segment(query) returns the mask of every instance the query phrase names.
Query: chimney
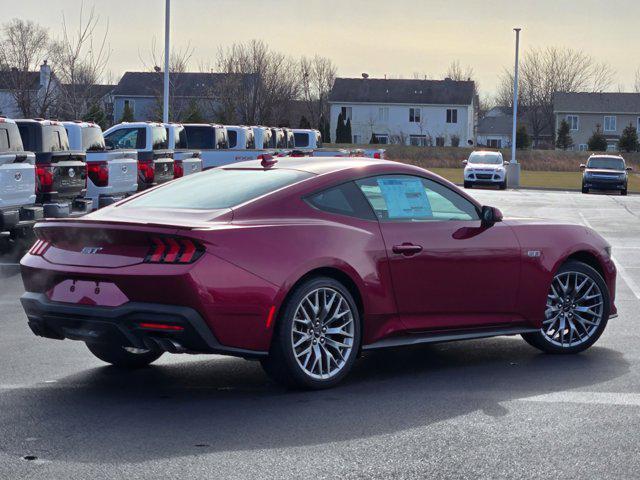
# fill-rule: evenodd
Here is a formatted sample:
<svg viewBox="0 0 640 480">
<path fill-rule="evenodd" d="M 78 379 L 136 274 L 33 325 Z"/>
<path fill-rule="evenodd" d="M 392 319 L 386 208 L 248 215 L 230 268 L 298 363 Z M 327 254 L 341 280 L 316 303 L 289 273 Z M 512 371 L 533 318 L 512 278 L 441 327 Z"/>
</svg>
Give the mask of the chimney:
<svg viewBox="0 0 640 480">
<path fill-rule="evenodd" d="M 46 59 L 45 59 L 40 67 L 40 87 L 47 87 L 49 84 L 51 77 L 51 68 L 48 64 Z"/>
</svg>

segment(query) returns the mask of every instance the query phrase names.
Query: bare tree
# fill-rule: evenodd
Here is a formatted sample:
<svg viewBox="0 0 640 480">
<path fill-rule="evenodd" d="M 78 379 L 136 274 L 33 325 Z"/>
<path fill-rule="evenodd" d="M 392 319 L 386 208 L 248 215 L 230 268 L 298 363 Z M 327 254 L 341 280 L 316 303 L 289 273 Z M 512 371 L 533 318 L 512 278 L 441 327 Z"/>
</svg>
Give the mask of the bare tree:
<svg viewBox="0 0 640 480">
<path fill-rule="evenodd" d="M 316 55 L 312 58 L 302 57 L 299 63 L 299 71 L 300 93 L 302 99 L 305 103 L 308 112 L 314 126 L 325 127 L 321 125 L 321 119 L 325 118 L 329 118 L 329 113 L 328 98 L 336 76 L 337 69 L 331 60 L 328 58 Z"/>
<path fill-rule="evenodd" d="M 51 74 L 51 69 L 46 60 L 51 52 L 51 42 L 46 29 L 32 21 L 27 21 L 15 18 L 2 25 L 2 37 L 0 41 L 0 70 L 3 71 L 13 98 L 23 117 L 46 116 L 53 102 L 55 90 L 54 78 Z M 48 73 L 34 82 L 33 72 L 39 70 L 42 61 L 43 65 L 43 72 Z"/>
<path fill-rule="evenodd" d="M 597 62 L 586 53 L 568 48 L 549 47 L 545 48 L 532 48 L 524 53 L 520 66 L 519 87 L 519 107 L 531 127 L 533 139 L 537 141 L 545 130 L 554 135 L 553 97 L 556 92 L 577 92 L 582 91 L 601 92 L 609 88 L 613 82 L 614 71 L 606 64 Z M 511 70 L 505 70 L 501 78 L 496 98 L 499 105 L 512 106 L 513 76 Z"/>
<path fill-rule="evenodd" d="M 475 77 L 475 73 L 473 68 L 468 65 L 463 67 L 458 59 L 451 62 L 445 75 L 445 77 L 455 81 L 466 81 L 471 80 Z"/>
<path fill-rule="evenodd" d="M 92 106 L 99 104 L 103 91 L 98 85 L 103 77 L 109 60 L 110 52 L 107 41 L 109 26 L 107 21 L 101 34 L 97 36 L 97 31 L 100 21 L 100 16 L 96 14 L 94 6 L 85 17 L 84 7 L 81 2 L 77 26 L 71 31 L 63 14 L 62 20 L 62 38 L 54 43 L 55 60 L 57 77 L 62 84 L 58 96 L 58 108 L 61 114 L 68 118 L 82 118 Z"/>
</svg>

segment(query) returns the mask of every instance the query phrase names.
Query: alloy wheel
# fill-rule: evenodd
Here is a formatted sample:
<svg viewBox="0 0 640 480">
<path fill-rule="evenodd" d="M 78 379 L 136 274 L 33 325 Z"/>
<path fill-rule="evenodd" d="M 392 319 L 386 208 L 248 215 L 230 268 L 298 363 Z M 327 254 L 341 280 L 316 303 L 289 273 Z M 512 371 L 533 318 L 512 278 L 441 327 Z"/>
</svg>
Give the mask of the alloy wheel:
<svg viewBox="0 0 640 480">
<path fill-rule="evenodd" d="M 340 292 L 332 288 L 323 287 L 314 290 L 307 294 L 298 305 L 295 311 L 291 336 L 291 343 L 296 361 L 305 374 L 312 378 L 324 380 L 333 377 L 343 369 L 351 355 L 353 350 L 355 328 L 353 311 L 348 301 Z"/>
<path fill-rule="evenodd" d="M 604 310 L 604 300 L 602 292 L 596 281 L 584 273 L 572 271 L 558 273 L 552 281 L 547 298 L 545 317 L 541 331 L 546 341 L 554 345 L 565 348 L 577 346 L 587 341 L 596 333 L 603 318 Z"/>
</svg>

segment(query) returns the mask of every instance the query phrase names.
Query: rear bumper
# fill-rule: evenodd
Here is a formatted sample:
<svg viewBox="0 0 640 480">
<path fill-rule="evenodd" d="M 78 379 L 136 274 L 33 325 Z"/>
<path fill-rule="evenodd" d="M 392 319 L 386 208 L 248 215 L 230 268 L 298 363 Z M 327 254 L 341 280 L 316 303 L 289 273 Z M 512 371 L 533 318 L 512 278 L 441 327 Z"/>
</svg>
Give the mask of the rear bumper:
<svg viewBox="0 0 640 480">
<path fill-rule="evenodd" d="M 17 229 L 32 227 L 35 223 L 43 218 L 43 209 L 39 206 L 25 206 L 5 209 L 0 212 L 0 231 L 9 231 Z"/>
<path fill-rule="evenodd" d="M 215 353 L 250 358 L 264 357 L 268 352 L 241 349 L 220 344 L 198 312 L 189 307 L 139 302 L 129 302 L 117 307 L 105 307 L 86 305 L 68 304 L 50 301 L 45 294 L 28 292 L 21 297 L 21 302 L 28 318 L 28 325 L 36 335 L 48 338 L 78 340 L 88 342 L 107 343 L 142 349 L 148 349 L 178 353 Z M 165 324 L 183 328 L 180 330 L 168 330 L 140 327 L 140 323 Z"/>
</svg>

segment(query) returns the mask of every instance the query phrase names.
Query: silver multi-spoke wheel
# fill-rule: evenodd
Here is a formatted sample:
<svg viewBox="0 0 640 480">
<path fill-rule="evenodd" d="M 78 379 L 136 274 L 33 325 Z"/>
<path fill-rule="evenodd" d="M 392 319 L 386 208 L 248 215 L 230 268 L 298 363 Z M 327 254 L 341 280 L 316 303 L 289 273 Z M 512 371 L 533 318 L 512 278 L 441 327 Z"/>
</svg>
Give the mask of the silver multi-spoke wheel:
<svg viewBox="0 0 640 480">
<path fill-rule="evenodd" d="M 316 380 L 323 380 L 331 378 L 338 374 L 346 364 L 352 353 L 355 329 L 353 311 L 347 299 L 338 291 L 332 288 L 323 287 L 314 290 L 307 294 L 298 305 L 295 311 L 291 333 L 291 343 L 296 361 L 305 374 Z"/>
<path fill-rule="evenodd" d="M 567 271 L 556 274 L 550 287 L 546 305 L 545 318 L 541 332 L 546 340 L 556 346 L 566 348 L 578 346 L 588 341 L 598 330 L 604 315 L 604 300 L 603 293 L 595 280 L 585 273 L 574 271 Z"/>
</svg>

